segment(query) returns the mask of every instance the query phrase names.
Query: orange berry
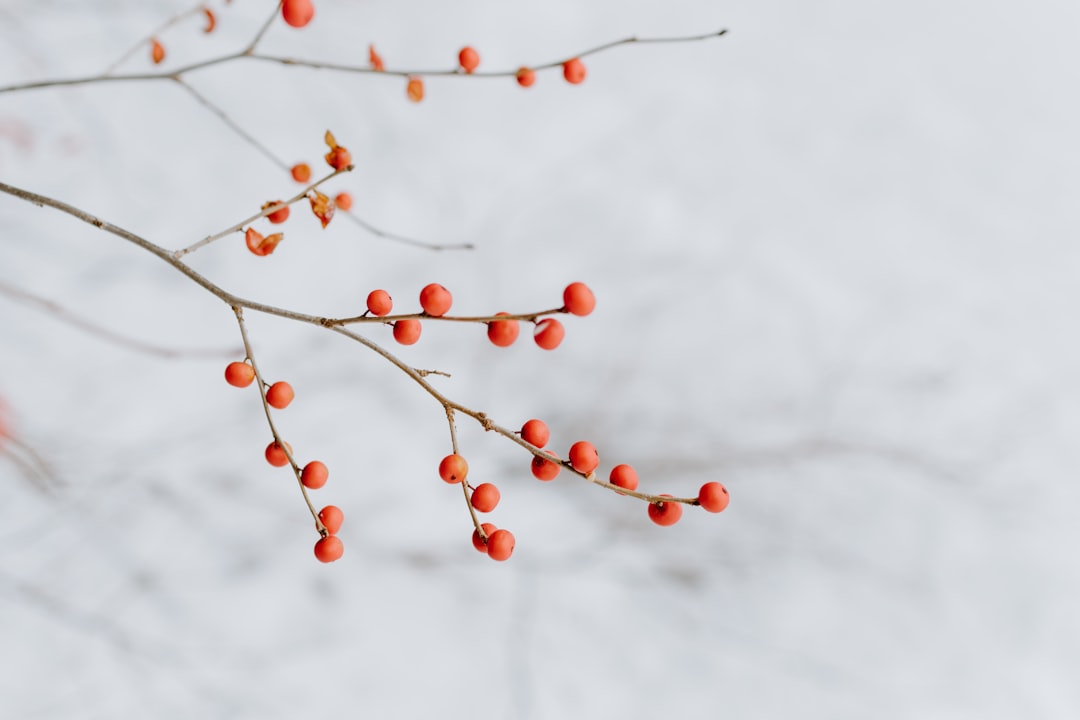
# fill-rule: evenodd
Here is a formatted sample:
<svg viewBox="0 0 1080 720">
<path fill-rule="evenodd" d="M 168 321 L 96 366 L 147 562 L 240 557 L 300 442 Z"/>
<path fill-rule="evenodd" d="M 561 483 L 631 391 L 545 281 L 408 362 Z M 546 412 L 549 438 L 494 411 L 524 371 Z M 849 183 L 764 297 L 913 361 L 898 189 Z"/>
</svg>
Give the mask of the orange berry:
<svg viewBox="0 0 1080 720">
<path fill-rule="evenodd" d="M 497 561 L 505 561 L 510 557 L 514 549 L 515 541 L 513 534 L 506 530 L 502 529 L 497 529 L 489 535 L 487 540 L 488 556 Z"/>
<path fill-rule="evenodd" d="M 468 472 L 468 465 L 466 459 L 457 454 L 452 454 L 443 458 L 439 465 L 439 474 L 443 481 L 452 484 L 460 483 L 464 481 Z"/>
<path fill-rule="evenodd" d="M 561 471 L 562 465 L 539 456 L 534 456 L 531 463 L 531 470 L 533 475 L 538 479 L 545 482 L 553 480 Z M 548 453 L 553 455 L 555 453 Z"/>
<path fill-rule="evenodd" d="M 699 491 L 698 498 L 698 502 L 701 507 L 710 512 L 717 513 L 722 512 L 729 505 L 729 494 L 726 488 L 720 482 L 709 482 L 702 485 Z"/>
<path fill-rule="evenodd" d="M 331 535 L 336 535 L 343 523 L 344 515 L 341 509 L 333 505 L 328 505 L 318 512 L 318 517 L 327 531 Z"/>
<path fill-rule="evenodd" d="M 682 508 L 680 503 L 668 502 L 660 502 L 656 503 L 650 503 L 648 507 L 648 517 L 655 523 L 662 526 L 669 526 L 678 522 L 682 515 Z M 662 497 L 672 497 L 669 495 L 662 495 Z"/>
<path fill-rule="evenodd" d="M 393 323 L 393 337 L 399 344 L 406 345 L 411 345 L 416 343 L 420 337 L 422 328 L 420 320 L 416 319 L 402 319 Z"/>
<path fill-rule="evenodd" d="M 450 309 L 452 302 L 452 294 L 443 286 L 436 283 L 430 283 L 421 290 L 419 298 L 421 306 L 428 315 L 435 317 L 441 317 Z"/>
<path fill-rule="evenodd" d="M 267 391 L 266 398 L 269 405 L 277 409 L 285 409 L 295 397 L 294 391 L 290 384 L 284 381 L 280 381 L 272 384 Z"/>
<path fill-rule="evenodd" d="M 311 177 L 311 169 L 309 165 L 305 163 L 298 163 L 292 167 L 290 171 L 293 178 L 296 182 L 303 184 L 308 183 Z"/>
<path fill-rule="evenodd" d="M 471 503 L 473 508 L 480 512 L 486 513 L 492 511 L 497 505 L 501 496 L 499 491 L 495 485 L 490 483 L 482 483 L 475 488 L 470 498 Z"/>
<path fill-rule="evenodd" d="M 480 60 L 479 56 L 476 50 L 471 47 L 467 46 L 460 51 L 458 57 L 461 68 L 467 73 L 472 73 L 478 67 Z"/>
<path fill-rule="evenodd" d="M 352 164 L 352 160 L 351 153 L 345 148 L 341 146 L 335 146 L 324 156 L 327 163 L 336 170 L 343 170 Z"/>
<path fill-rule="evenodd" d="M 314 14 L 314 8 L 310 0 L 284 0 L 282 6 L 282 12 L 285 22 L 292 27 L 299 28 L 306 26 L 311 20 Z"/>
<path fill-rule="evenodd" d="M 584 283 L 578 282 L 573 282 L 564 289 L 563 297 L 564 301 L 564 309 L 571 314 L 579 316 L 585 316 L 590 314 L 595 307 L 595 298 L 591 290 Z"/>
<path fill-rule="evenodd" d="M 620 464 L 612 468 L 609 478 L 611 484 L 634 492 L 638 486 L 638 476 L 634 468 L 627 464 Z"/>
<path fill-rule="evenodd" d="M 598 453 L 593 445 L 586 441 L 580 441 L 573 444 L 570 449 L 568 456 L 572 467 L 579 472 L 588 474 L 595 470 L 599 463 Z"/>
<path fill-rule="evenodd" d="M 487 554 L 488 548 L 486 539 L 497 529 L 495 525 L 491 523 L 482 523 L 481 527 L 486 537 L 482 539 L 478 530 L 474 530 L 472 536 L 472 542 L 477 551 Z"/>
<path fill-rule="evenodd" d="M 285 222 L 288 218 L 290 214 L 290 207 L 286 204 L 285 206 L 273 212 L 266 216 L 271 223 L 278 224 Z M 269 208 L 282 203 L 284 201 L 278 200 L 265 203 L 261 206 L 261 210 L 265 210 Z"/>
<path fill-rule="evenodd" d="M 283 239 L 283 233 L 276 233 L 265 236 L 252 228 L 248 228 L 245 233 L 245 239 L 246 245 L 250 252 L 258 256 L 265 256 L 273 253 L 277 246 Z"/>
<path fill-rule="evenodd" d="M 216 28 L 216 16 L 210 8 L 204 7 L 203 10 L 206 20 L 206 24 L 204 28 L 204 33 L 210 33 Z"/>
<path fill-rule="evenodd" d="M 350 211 L 353 205 L 353 199 L 350 194 L 343 192 L 337 195 L 334 199 L 334 202 L 337 207 L 344 211 Z"/>
<path fill-rule="evenodd" d="M 573 58 L 563 63 L 563 74 L 566 81 L 572 84 L 578 84 L 584 81 L 586 74 L 585 66 L 579 58 Z"/>
<path fill-rule="evenodd" d="M 548 442 L 550 438 L 550 431 L 547 425 L 543 421 L 536 419 L 529 419 L 523 426 L 520 432 L 522 439 L 531 444 L 539 448 L 543 448 Z"/>
<path fill-rule="evenodd" d="M 335 535 L 327 535 L 316 542 L 314 549 L 315 556 L 320 562 L 329 563 L 337 560 L 342 557 L 344 549 L 342 541 Z"/>
<path fill-rule="evenodd" d="M 328 469 L 324 463 L 318 460 L 309 462 L 305 465 L 301 472 L 301 483 L 306 487 L 310 489 L 318 489 L 323 487 L 326 483 L 328 479 Z"/>
<path fill-rule="evenodd" d="M 286 447 L 290 455 L 292 451 L 291 445 L 285 442 L 284 447 L 275 441 L 270 443 L 265 450 L 265 457 L 270 464 L 276 467 L 282 467 L 289 463 L 288 455 L 286 453 Z"/>
<path fill-rule="evenodd" d="M 539 321 L 534 328 L 534 340 L 539 347 L 548 350 L 552 350 L 558 347 L 565 335 L 565 330 L 561 322 L 553 318 L 546 318 Z"/>
<path fill-rule="evenodd" d="M 225 378 L 228 383 L 236 387 L 246 387 L 250 385 L 255 377 L 255 372 L 251 365 L 244 362 L 237 361 L 228 364 L 225 370 Z"/>
<path fill-rule="evenodd" d="M 391 296 L 384 290 L 378 289 L 371 291 L 367 297 L 366 304 L 369 312 L 374 316 L 381 317 L 390 313 L 392 309 L 392 301 Z"/>
<path fill-rule="evenodd" d="M 487 335 L 489 340 L 495 345 L 499 347 L 506 347 L 512 345 L 516 340 L 520 331 L 519 321 L 515 320 L 505 320 L 503 321 L 493 321 L 488 323 L 487 328 Z M 505 312 L 500 312 L 495 314 L 501 316 L 510 315 Z"/>
<path fill-rule="evenodd" d="M 525 67 L 521 67 L 516 74 L 516 80 L 519 85 L 526 88 L 532 86 L 535 81 L 535 73 L 532 69 Z"/>
<path fill-rule="evenodd" d="M 422 79 L 418 77 L 409 77 L 407 85 L 407 97 L 413 102 L 418 103 L 422 101 L 424 97 L 424 87 Z"/>
<path fill-rule="evenodd" d="M 155 38 L 151 40 L 151 59 L 154 64 L 160 64 L 165 58 L 165 50 L 162 44 Z"/>
</svg>

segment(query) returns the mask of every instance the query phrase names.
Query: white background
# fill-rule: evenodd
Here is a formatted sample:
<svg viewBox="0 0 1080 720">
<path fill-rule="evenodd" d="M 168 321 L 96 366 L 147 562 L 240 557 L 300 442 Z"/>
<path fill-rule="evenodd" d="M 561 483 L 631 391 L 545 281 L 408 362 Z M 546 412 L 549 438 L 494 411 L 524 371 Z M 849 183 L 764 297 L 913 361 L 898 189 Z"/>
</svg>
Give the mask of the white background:
<svg viewBox="0 0 1080 720">
<path fill-rule="evenodd" d="M 301 459 L 322 458 L 332 474 L 315 500 L 345 509 L 345 558 L 325 567 L 310 556 L 315 534 L 293 481 L 260 457 L 269 436 L 255 392 L 228 388 L 220 374 L 240 344 L 230 310 L 150 254 L 61 214 L 0 195 L 0 282 L 46 298 L 108 329 L 185 353 L 166 360 L 87 334 L 28 304 L 0 295 L 0 392 L 16 437 L 45 458 L 48 476 L 21 471 L 10 442 L 0 462 L 0 715 L 24 718 L 290 718 L 308 716 L 499 718 L 1074 718 L 1080 713 L 1077 530 L 1077 337 L 1078 5 L 1064 2 L 576 2 L 316 0 L 316 20 L 301 32 L 275 21 L 260 50 L 361 65 L 373 41 L 390 67 L 450 69 L 462 44 L 478 48 L 484 70 L 550 62 L 625 35 L 666 36 L 730 29 L 728 37 L 694 44 L 624 46 L 587 59 L 587 82 L 572 87 L 551 70 L 525 91 L 509 79 L 429 78 L 424 103 L 408 103 L 403 80 L 240 62 L 192 73 L 187 79 L 287 162 L 319 160 L 327 127 L 351 150 L 358 169 L 331 187 L 352 191 L 359 216 L 388 230 L 440 243 L 476 242 L 474 252 L 428 252 L 374 237 L 339 218 L 325 231 L 299 206 L 275 255 L 255 259 L 235 236 L 194 254 L 191 265 L 239 295 L 316 314 L 357 314 L 369 289 L 386 287 L 404 311 L 427 281 L 446 284 L 461 314 L 554 307 L 568 281 L 586 280 L 599 296 L 593 316 L 567 319 L 567 340 L 552 354 L 524 339 L 507 351 L 488 345 L 481 327 L 427 324 L 420 344 L 400 349 L 379 326 L 364 331 L 415 366 L 451 372 L 437 387 L 513 428 L 531 416 L 548 420 L 556 452 L 585 437 L 599 447 L 603 467 L 632 462 L 646 490 L 691 495 L 708 479 L 726 483 L 734 501 L 719 517 L 690 508 L 675 528 L 652 526 L 642 505 L 567 477 L 536 483 L 522 449 L 460 421 L 472 482 L 496 481 L 504 496 L 491 521 L 516 533 L 515 557 L 499 565 L 473 551 L 461 495 L 434 472 L 450 445 L 440 407 L 374 353 L 314 327 L 248 314 L 259 363 L 270 379 L 289 379 L 298 397 L 277 419 Z M 0 180 L 68 202 L 173 249 L 224 228 L 299 187 L 171 82 L 143 82 L 0 93 Z M 0 84 L 98 73 L 185 2 L 0 2 Z M 165 32 L 166 69 L 243 47 L 273 3 L 236 0 L 206 37 L 195 19 Z M 144 48 L 123 69 L 150 70 Z"/>
</svg>

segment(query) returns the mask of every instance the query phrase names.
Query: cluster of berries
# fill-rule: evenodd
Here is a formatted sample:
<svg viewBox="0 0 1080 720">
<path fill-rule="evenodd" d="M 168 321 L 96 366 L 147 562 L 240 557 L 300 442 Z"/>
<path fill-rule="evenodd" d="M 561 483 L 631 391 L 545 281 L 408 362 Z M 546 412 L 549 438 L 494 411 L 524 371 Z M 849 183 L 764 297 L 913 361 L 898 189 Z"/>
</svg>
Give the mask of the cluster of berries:
<svg viewBox="0 0 1080 720">
<path fill-rule="evenodd" d="M 266 447 L 264 455 L 268 463 L 275 467 L 293 466 L 300 483 L 305 489 L 316 490 L 325 486 L 329 477 L 329 470 L 323 462 L 316 460 L 310 461 L 301 468 L 294 463 L 291 444 L 275 439 Z M 314 546 L 314 553 L 317 559 L 325 563 L 333 562 L 343 556 L 344 546 L 337 534 L 344 520 L 344 514 L 338 506 L 328 505 L 319 510 L 316 517 L 316 529 L 321 536 Z M 290 384 L 282 380 L 268 385 L 260 379 L 266 404 L 270 407 L 280 410 L 287 408 L 296 396 Z M 235 387 L 249 387 L 258 377 L 252 363 L 241 361 L 228 363 L 225 370 L 226 382 Z"/>
</svg>

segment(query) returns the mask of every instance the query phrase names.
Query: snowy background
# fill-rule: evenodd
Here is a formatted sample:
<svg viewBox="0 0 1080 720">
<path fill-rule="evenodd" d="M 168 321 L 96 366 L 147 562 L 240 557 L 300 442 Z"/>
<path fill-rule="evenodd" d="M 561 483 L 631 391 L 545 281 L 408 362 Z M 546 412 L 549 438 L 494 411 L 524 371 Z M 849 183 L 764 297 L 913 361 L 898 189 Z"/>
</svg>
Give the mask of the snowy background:
<svg viewBox="0 0 1080 720">
<path fill-rule="evenodd" d="M 618 38 L 731 31 L 725 38 L 686 45 L 625 46 L 587 59 L 588 80 L 575 88 L 550 71 L 527 91 L 507 79 L 430 78 L 422 105 L 405 101 L 403 80 L 239 62 L 191 74 L 187 79 L 285 160 L 317 163 L 327 127 L 352 151 L 358 170 L 330 187 L 352 191 L 361 217 L 388 230 L 440 243 L 476 242 L 475 252 L 433 253 L 376 238 L 339 219 L 323 232 L 306 212 L 296 212 L 275 255 L 256 260 L 235 236 L 192 256 L 192 266 L 241 296 L 323 315 L 358 313 L 369 289 L 386 287 L 403 310 L 427 281 L 448 285 L 462 314 L 553 307 L 568 281 L 586 280 L 599 296 L 593 316 L 567 319 L 568 338 L 556 352 L 489 346 L 481 328 L 428 324 L 419 345 L 399 349 L 381 327 L 366 332 L 413 365 L 451 372 L 437 387 L 513 428 L 531 416 L 548 420 L 557 452 L 584 437 L 598 445 L 603 465 L 634 463 L 646 490 L 691 495 L 707 479 L 725 482 L 734 501 L 719 517 L 691 509 L 672 529 L 651 525 L 642 506 L 566 475 L 547 485 L 533 480 L 522 449 L 460 421 L 471 481 L 496 481 L 504 496 L 491 521 L 516 533 L 515 557 L 499 565 L 474 552 L 462 496 L 434 474 L 449 444 L 441 408 L 378 356 L 323 330 L 248 313 L 259 364 L 270 379 L 289 379 L 298 397 L 277 422 L 301 458 L 326 461 L 332 478 L 314 501 L 344 508 L 346 557 L 327 567 L 310 557 L 315 535 L 293 480 L 260 457 L 269 435 L 255 394 L 225 386 L 220 371 L 240 351 L 229 309 L 148 253 L 59 213 L 0 195 L 0 283 L 46 298 L 111 330 L 184 353 L 165 360 L 75 329 L 30 304 L 0 293 L 0 391 L 14 435 L 49 463 L 47 478 L 21 471 L 10 442 L 0 462 L 0 716 L 24 718 L 291 718 L 326 714 L 380 718 L 1074 718 L 1080 715 L 1080 567 L 1076 561 L 1080 343 L 1077 339 L 1080 85 L 1079 4 L 1063 2 L 665 2 L 317 0 L 316 20 L 301 33 L 275 22 L 262 51 L 362 65 L 373 41 L 391 67 L 449 68 L 462 44 L 478 48 L 483 70 L 549 62 Z M 0 180 L 61 199 L 173 249 L 228 226 L 297 186 L 177 87 L 167 83 L 93 85 L 0 94 Z M 176 0 L 0 1 L 0 84 L 97 73 L 186 3 Z M 243 47 L 273 3 L 241 0 L 219 10 L 219 31 L 204 37 L 195 19 L 164 33 L 166 68 Z M 148 69 L 141 51 L 124 70 Z"/>
</svg>

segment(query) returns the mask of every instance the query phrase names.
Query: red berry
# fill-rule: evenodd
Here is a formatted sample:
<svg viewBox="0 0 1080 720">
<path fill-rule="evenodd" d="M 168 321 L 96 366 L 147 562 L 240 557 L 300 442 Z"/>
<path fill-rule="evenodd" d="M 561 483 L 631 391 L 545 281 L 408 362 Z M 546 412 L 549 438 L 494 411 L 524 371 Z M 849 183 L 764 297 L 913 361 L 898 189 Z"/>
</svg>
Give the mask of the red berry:
<svg viewBox="0 0 1080 720">
<path fill-rule="evenodd" d="M 343 147 L 337 146 L 329 151 L 325 156 L 327 162 L 334 170 L 343 170 L 352 164 L 351 153 Z"/>
<path fill-rule="evenodd" d="M 545 482 L 553 480 L 561 471 L 562 465 L 539 456 L 534 456 L 532 460 L 531 467 L 532 474 L 538 479 Z M 555 453 L 548 453 L 553 455 Z"/>
<path fill-rule="evenodd" d="M 488 536 L 487 540 L 488 556 L 497 561 L 505 561 L 510 557 L 513 551 L 515 543 L 515 539 L 512 533 L 504 529 L 497 529 Z"/>
<path fill-rule="evenodd" d="M 271 385 L 266 394 L 267 403 L 271 406 L 277 409 L 284 409 L 291 403 L 295 395 L 293 389 L 289 383 L 283 381 L 279 381 Z"/>
<path fill-rule="evenodd" d="M 462 69 L 467 73 L 472 73 L 478 67 L 480 60 L 479 56 L 476 50 L 468 46 L 459 51 L 459 62 Z"/>
<path fill-rule="evenodd" d="M 486 513 L 492 511 L 497 505 L 501 496 L 499 491 L 496 486 L 490 483 L 484 483 L 477 486 L 474 490 L 470 498 L 473 508 L 480 512 Z"/>
<path fill-rule="evenodd" d="M 572 467 L 579 472 L 588 474 L 595 470 L 599 463 L 598 453 L 593 445 L 586 441 L 580 441 L 573 444 L 570 449 L 568 456 Z"/>
<path fill-rule="evenodd" d="M 407 85 L 407 95 L 410 100 L 415 103 L 418 103 L 422 101 L 424 96 L 424 87 L 422 79 L 418 77 L 409 77 Z"/>
<path fill-rule="evenodd" d="M 446 482 L 452 484 L 463 482 L 466 478 L 468 471 L 468 465 L 465 458 L 457 454 L 452 454 L 443 458 L 439 466 L 439 476 Z"/>
<path fill-rule="evenodd" d="M 265 451 L 265 457 L 270 464 L 276 467 L 282 467 L 289 463 L 288 455 L 286 453 L 286 447 L 290 455 L 292 451 L 291 445 L 285 443 L 284 447 L 280 444 L 276 442 L 271 442 L 267 447 Z"/>
<path fill-rule="evenodd" d="M 377 289 L 369 293 L 366 300 L 367 309 L 373 315 L 379 317 L 385 316 L 391 312 L 393 306 L 391 297 L 385 290 Z"/>
<path fill-rule="evenodd" d="M 292 27 L 299 28 L 306 26 L 311 20 L 314 14 L 314 8 L 310 0 L 284 0 L 282 6 L 282 12 L 285 22 Z"/>
<path fill-rule="evenodd" d="M 315 556 L 320 562 L 329 563 L 337 560 L 341 558 L 344 550 L 342 541 L 335 535 L 327 535 L 316 542 L 314 549 Z"/>
<path fill-rule="evenodd" d="M 251 365 L 244 362 L 237 361 L 228 364 L 225 370 L 225 378 L 228 383 L 236 387 L 247 387 L 252 383 L 255 377 L 255 372 Z"/>
<path fill-rule="evenodd" d="M 634 492 L 638 486 L 638 476 L 634 468 L 627 464 L 620 464 L 612 468 L 609 478 L 611 484 Z"/>
<path fill-rule="evenodd" d="M 539 347 L 548 350 L 552 350 L 558 347 L 565 335 L 565 330 L 562 324 L 557 319 L 551 318 L 546 318 L 539 321 L 534 328 L 534 340 Z"/>
<path fill-rule="evenodd" d="M 396 341 L 403 345 L 411 345 L 416 343 L 420 336 L 422 327 L 419 319 L 402 319 L 393 323 L 393 336 Z"/>
<path fill-rule="evenodd" d="M 648 517 L 655 523 L 662 526 L 669 526 L 678 522 L 682 514 L 682 507 L 680 503 L 668 502 L 660 502 L 656 503 L 650 503 L 648 507 Z M 662 497 L 672 497 L 669 495 L 662 495 Z"/>
<path fill-rule="evenodd" d="M 529 419 L 523 426 L 520 432 L 522 439 L 538 448 L 542 448 L 546 446 L 550 438 L 550 431 L 547 425 L 543 421 L 536 419 Z"/>
<path fill-rule="evenodd" d="M 336 535 L 343 523 L 344 516 L 342 510 L 336 506 L 332 505 L 328 505 L 318 512 L 318 517 L 327 531 L 331 535 Z"/>
<path fill-rule="evenodd" d="M 290 214 L 290 207 L 286 204 L 285 206 L 273 212 L 266 216 L 271 223 L 278 224 L 285 222 L 288 218 Z M 281 204 L 281 200 L 264 203 L 261 208 L 263 210 Z"/>
<path fill-rule="evenodd" d="M 420 304 L 424 311 L 429 315 L 435 317 L 441 317 L 450 309 L 452 302 L 452 294 L 443 286 L 436 283 L 431 283 L 424 287 L 420 293 Z"/>
<path fill-rule="evenodd" d="M 334 199 L 334 202 L 337 207 L 343 211 L 350 211 L 353 205 L 353 199 L 350 194 L 343 192 L 337 195 Z"/>
<path fill-rule="evenodd" d="M 311 174 L 311 170 L 309 165 L 305 163 L 298 163 L 291 168 L 290 172 L 294 180 L 299 183 L 305 184 L 310 180 Z"/>
<path fill-rule="evenodd" d="M 165 50 L 161 43 L 156 38 L 151 40 L 151 59 L 154 64 L 160 64 L 165 59 Z"/>
<path fill-rule="evenodd" d="M 488 550 L 486 539 L 497 529 L 495 525 L 491 523 L 482 523 L 481 527 L 486 538 L 481 538 L 479 531 L 474 530 L 472 536 L 472 542 L 477 551 L 487 554 Z"/>
<path fill-rule="evenodd" d="M 519 85 L 526 88 L 532 86 L 535 81 L 535 73 L 532 69 L 525 67 L 521 67 L 516 74 L 516 80 Z"/>
<path fill-rule="evenodd" d="M 326 483 L 328 479 L 328 469 L 324 463 L 316 460 L 310 462 L 305 465 L 301 473 L 301 482 L 306 488 L 313 489 L 318 489 L 323 487 Z"/>
<path fill-rule="evenodd" d="M 579 84 L 585 79 L 586 73 L 585 67 L 581 60 L 577 58 L 573 58 L 563 63 L 563 72 L 565 80 L 572 84 Z"/>
<path fill-rule="evenodd" d="M 591 313 L 595 307 L 595 298 L 591 290 L 584 283 L 578 282 L 574 282 L 566 287 L 563 294 L 564 303 L 564 307 L 566 311 L 574 315 L 581 316 L 585 316 Z"/>
<path fill-rule="evenodd" d="M 702 485 L 699 491 L 698 498 L 698 502 L 701 507 L 710 512 L 717 513 L 722 512 L 729 505 L 729 495 L 727 490 L 720 482 L 709 482 Z"/>
<path fill-rule="evenodd" d="M 507 347 L 513 344 L 519 335 L 520 328 L 518 320 L 505 320 L 501 321 L 493 321 L 488 323 L 487 330 L 488 339 L 495 345 L 499 347 Z M 499 316 L 510 315 L 505 312 L 500 312 L 495 314 Z"/>
</svg>

